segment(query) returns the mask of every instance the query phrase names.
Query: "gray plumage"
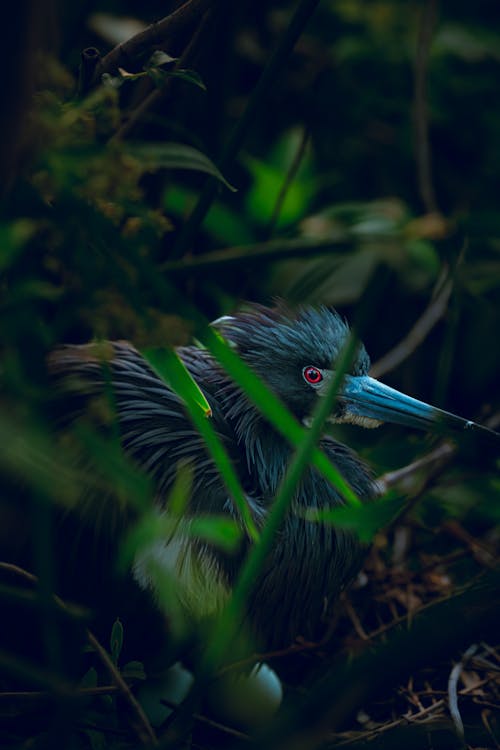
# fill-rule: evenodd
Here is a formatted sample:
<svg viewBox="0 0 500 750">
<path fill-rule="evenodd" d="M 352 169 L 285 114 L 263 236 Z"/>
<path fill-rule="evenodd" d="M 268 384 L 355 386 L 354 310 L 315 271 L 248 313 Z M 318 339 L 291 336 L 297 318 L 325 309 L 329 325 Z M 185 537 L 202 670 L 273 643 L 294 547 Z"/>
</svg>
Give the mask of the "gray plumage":
<svg viewBox="0 0 500 750">
<path fill-rule="evenodd" d="M 193 469 L 192 497 L 185 518 L 201 513 L 228 514 L 240 521 L 238 510 L 233 504 L 197 430 L 192 425 L 181 398 L 164 383 L 131 345 L 114 341 L 104 366 L 92 347 L 63 346 L 52 357 L 51 366 L 59 381 L 83 394 L 102 393 L 109 376 L 118 415 L 121 442 L 126 452 L 151 476 L 155 484 L 158 507 L 164 509 L 180 463 L 188 461 Z M 318 636 L 321 619 L 356 572 L 361 560 L 361 546 L 350 532 L 303 519 L 302 509 L 333 507 L 342 502 L 338 492 L 312 468 L 308 468 L 298 486 L 294 500 L 248 603 L 248 620 L 260 645 L 266 648 L 286 645 L 299 635 L 310 639 Z M 350 331 L 338 314 L 325 308 L 306 308 L 294 314 L 282 306 L 275 309 L 253 306 L 233 317 L 215 324 L 251 368 L 266 382 L 300 421 L 309 416 L 319 395 L 304 381 L 303 368 L 331 368 Z M 273 429 L 206 350 L 192 346 L 177 351 L 212 407 L 212 421 L 234 464 L 256 524 L 262 527 L 293 450 L 285 439 Z M 370 498 L 373 488 L 368 471 L 351 450 L 325 435 L 321 441 L 321 448 L 362 500 Z M 191 542 L 206 574 L 218 576 L 223 586 L 230 590 L 251 541 L 247 537 L 234 557 L 204 543 Z M 352 376 L 366 376 L 370 360 L 361 346 L 351 371 Z"/>
</svg>

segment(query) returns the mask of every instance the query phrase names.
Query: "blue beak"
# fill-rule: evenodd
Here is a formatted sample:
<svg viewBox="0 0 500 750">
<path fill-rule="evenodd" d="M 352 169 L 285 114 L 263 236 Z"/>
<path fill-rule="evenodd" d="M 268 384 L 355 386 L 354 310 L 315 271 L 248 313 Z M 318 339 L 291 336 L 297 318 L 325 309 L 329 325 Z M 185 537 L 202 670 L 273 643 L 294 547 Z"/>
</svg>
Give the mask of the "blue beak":
<svg viewBox="0 0 500 750">
<path fill-rule="evenodd" d="M 347 414 L 359 418 L 368 418 L 383 422 L 389 422 L 431 431 L 476 433 L 500 444 L 500 434 L 486 427 L 443 410 L 436 408 L 402 393 L 368 376 L 351 376 L 347 375 L 338 401 L 344 406 Z"/>
</svg>

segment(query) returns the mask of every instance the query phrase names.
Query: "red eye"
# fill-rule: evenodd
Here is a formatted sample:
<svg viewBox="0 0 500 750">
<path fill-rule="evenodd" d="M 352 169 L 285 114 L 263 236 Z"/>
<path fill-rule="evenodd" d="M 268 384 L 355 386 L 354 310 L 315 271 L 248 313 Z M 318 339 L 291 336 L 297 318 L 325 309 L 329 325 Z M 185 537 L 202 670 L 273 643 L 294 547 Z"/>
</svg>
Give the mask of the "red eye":
<svg viewBox="0 0 500 750">
<path fill-rule="evenodd" d="M 312 366 L 308 366 L 303 369 L 303 376 L 306 381 L 307 382 L 312 385 L 316 385 L 320 383 L 323 379 L 323 375 L 321 371 L 317 368 Z"/>
</svg>

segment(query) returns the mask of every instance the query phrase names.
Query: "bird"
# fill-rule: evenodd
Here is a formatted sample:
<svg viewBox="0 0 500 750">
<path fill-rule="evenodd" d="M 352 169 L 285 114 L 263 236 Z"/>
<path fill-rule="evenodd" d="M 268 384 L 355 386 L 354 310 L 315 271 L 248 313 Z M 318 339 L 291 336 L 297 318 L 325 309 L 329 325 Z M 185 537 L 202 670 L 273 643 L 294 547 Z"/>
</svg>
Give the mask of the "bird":
<svg viewBox="0 0 500 750">
<path fill-rule="evenodd" d="M 178 581 L 178 597 L 185 610 L 195 619 L 213 616 L 224 606 L 253 543 L 244 521 L 191 418 L 182 398 L 158 375 L 141 353 L 127 341 L 108 342 L 105 362 L 93 345 L 67 345 L 57 348 L 50 357 L 50 369 L 60 391 L 80 394 L 87 399 L 111 390 L 116 411 L 121 445 L 126 455 L 152 480 L 158 514 L 167 514 L 170 495 L 181 465 L 189 465 L 191 473 L 190 495 L 181 520 L 172 533 L 138 555 L 128 572 L 135 587 L 155 600 L 155 583 L 150 564 L 161 566 Z M 307 510 L 337 508 L 345 503 L 339 491 L 310 465 L 299 482 L 291 505 L 247 602 L 246 621 L 253 640 L 264 650 L 288 646 L 299 636 L 310 641 L 317 637 L 322 622 L 361 567 L 365 550 L 353 531 L 309 519 Z M 350 334 L 349 326 L 334 309 L 324 306 L 303 306 L 294 310 L 281 301 L 272 307 L 251 303 L 211 324 L 302 425 L 308 425 L 314 409 L 328 388 Z M 294 450 L 289 441 L 272 426 L 208 350 L 196 344 L 177 348 L 177 354 L 209 404 L 211 421 L 232 462 L 245 496 L 248 509 L 256 528 L 262 530 Z M 474 431 L 498 442 L 499 435 L 485 427 L 405 395 L 370 377 L 370 358 L 361 342 L 343 380 L 329 421 L 375 428 L 385 421 L 426 430 Z M 371 470 L 355 452 L 325 431 L 318 446 L 364 504 L 377 495 Z M 188 533 L 191 521 L 206 514 L 232 518 L 242 530 L 242 540 L 235 554 Z"/>
</svg>

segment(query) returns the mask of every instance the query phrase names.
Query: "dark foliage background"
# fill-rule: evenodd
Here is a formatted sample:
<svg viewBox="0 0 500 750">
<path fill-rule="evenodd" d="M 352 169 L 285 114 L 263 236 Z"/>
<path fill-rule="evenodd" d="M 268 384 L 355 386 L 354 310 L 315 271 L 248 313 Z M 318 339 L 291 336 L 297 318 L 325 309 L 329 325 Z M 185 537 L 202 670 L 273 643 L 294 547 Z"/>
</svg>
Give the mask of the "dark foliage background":
<svg viewBox="0 0 500 750">
<path fill-rule="evenodd" d="M 57 343 L 126 338 L 143 347 L 185 344 L 213 318 L 235 309 L 242 300 L 329 304 L 352 320 L 368 296 L 373 308 L 361 331 L 379 377 L 405 392 L 482 423 L 498 424 L 500 233 L 498 190 L 500 167 L 500 41 L 498 3 L 332 0 L 293 2 L 258 3 L 192 0 L 176 17 L 177 24 L 147 32 L 143 46 L 131 43 L 114 66 L 104 55 L 151 23 L 173 14 L 182 3 L 40 3 L 18 2 L 1 34 L 5 61 L 0 128 L 2 210 L 0 232 L 2 386 L 0 436 L 3 489 L 0 520 L 0 555 L 8 562 L 34 530 L 34 557 L 42 604 L 54 591 L 51 508 L 76 504 L 83 479 L 67 470 L 68 447 L 57 442 L 49 418 L 50 392 L 46 369 L 46 355 Z M 497 695 L 484 662 L 499 664 L 489 627 L 499 583 L 492 572 L 498 543 L 499 487 L 496 458 L 473 444 L 456 448 L 394 426 L 366 434 L 349 427 L 335 433 L 362 453 L 388 487 L 409 498 L 407 512 L 376 535 L 365 574 L 343 606 L 330 642 L 276 659 L 290 682 L 291 695 L 306 693 L 306 707 L 276 723 L 258 746 L 316 747 L 322 742 L 387 747 L 422 746 L 421 725 L 415 720 L 404 740 L 390 728 L 405 711 L 439 725 L 426 747 L 460 747 L 463 743 L 446 701 L 430 712 L 426 700 L 441 700 L 452 665 L 472 642 L 481 641 L 483 667 L 465 662 L 469 746 L 499 747 Z M 73 700 L 56 670 L 43 671 L 1 649 L 0 715 L 6 722 L 5 747 L 57 737 L 77 747 L 129 747 L 153 741 L 142 726 L 124 720 L 119 710 L 104 722 L 99 707 Z M 385 645 L 384 699 L 374 706 L 381 665 L 368 654 L 378 632 L 445 596 L 452 596 L 451 610 L 440 609 L 405 642 Z M 340 686 L 335 674 L 346 650 L 363 651 L 367 660 Z M 247 741 L 200 723 L 197 743 Z M 98 471 L 114 487 L 125 467 L 105 454 Z M 1 583 L 2 608 L 23 595 L 22 581 Z M 58 698 L 50 731 L 39 721 L 47 693 Z M 388 474 L 423 456 L 422 467 L 405 472 L 402 486 Z M 21 699 L 9 681 L 35 683 L 38 693 Z M 470 582 L 482 587 L 470 599 L 452 599 Z M 27 615 L 21 638 L 37 640 Z M 97 58 L 81 50 L 99 48 L 105 66 L 94 68 Z M 411 651 L 418 655 L 403 671 L 397 665 Z M 328 690 L 314 688 L 313 676 L 327 681 Z M 94 461 L 105 447 L 97 443 L 90 450 Z M 150 56 L 159 49 L 174 59 Z"/>
</svg>

